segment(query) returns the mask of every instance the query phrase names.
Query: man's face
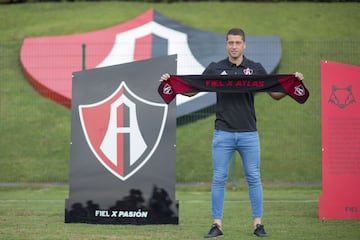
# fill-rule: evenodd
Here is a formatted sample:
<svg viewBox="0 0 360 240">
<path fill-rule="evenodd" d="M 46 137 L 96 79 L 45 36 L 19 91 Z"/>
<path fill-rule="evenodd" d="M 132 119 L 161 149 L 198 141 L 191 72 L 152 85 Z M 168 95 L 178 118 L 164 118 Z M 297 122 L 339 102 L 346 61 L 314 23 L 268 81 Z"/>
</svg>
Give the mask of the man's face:
<svg viewBox="0 0 360 240">
<path fill-rule="evenodd" d="M 228 35 L 227 41 L 226 42 L 226 46 L 228 53 L 229 57 L 233 59 L 236 59 L 242 56 L 243 51 L 246 47 L 246 44 L 242 37 L 239 35 Z"/>
</svg>

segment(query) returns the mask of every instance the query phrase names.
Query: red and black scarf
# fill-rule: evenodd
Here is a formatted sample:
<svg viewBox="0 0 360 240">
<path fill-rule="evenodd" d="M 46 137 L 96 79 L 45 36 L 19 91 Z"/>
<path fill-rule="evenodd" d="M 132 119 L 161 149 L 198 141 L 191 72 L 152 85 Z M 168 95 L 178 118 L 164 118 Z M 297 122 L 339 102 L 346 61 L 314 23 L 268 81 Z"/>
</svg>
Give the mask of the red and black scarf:
<svg viewBox="0 0 360 240">
<path fill-rule="evenodd" d="M 158 88 L 158 92 L 166 103 L 170 103 L 175 98 L 177 94 L 182 94 L 194 92 L 224 92 L 233 93 L 256 92 L 280 92 L 285 93 L 299 103 L 305 103 L 309 96 L 309 92 L 303 83 L 303 82 L 296 78 L 294 74 L 283 74 L 279 75 L 241 75 L 243 76 L 232 75 L 171 75 L 167 81 L 162 81 Z"/>
</svg>

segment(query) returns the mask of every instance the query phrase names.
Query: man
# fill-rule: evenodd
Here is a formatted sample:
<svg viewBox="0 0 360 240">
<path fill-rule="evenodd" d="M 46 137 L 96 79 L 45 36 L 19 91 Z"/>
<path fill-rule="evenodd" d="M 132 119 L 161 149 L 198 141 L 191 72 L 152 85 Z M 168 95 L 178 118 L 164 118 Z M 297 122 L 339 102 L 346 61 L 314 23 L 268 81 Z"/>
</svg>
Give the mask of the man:
<svg viewBox="0 0 360 240">
<path fill-rule="evenodd" d="M 254 104 L 254 95 L 252 92 L 242 93 L 231 93 L 217 92 L 216 115 L 212 146 L 213 175 L 211 195 L 212 203 L 212 211 L 213 223 L 210 230 L 204 238 L 215 238 L 223 235 L 222 226 L 225 188 L 227 183 L 229 166 L 234 152 L 238 151 L 242 160 L 245 176 L 248 186 L 249 196 L 251 203 L 254 230 L 254 234 L 259 237 L 268 237 L 261 220 L 263 213 L 263 196 L 262 185 L 260 175 L 260 149 L 259 138 L 256 126 L 256 118 Z M 266 75 L 266 71 L 260 63 L 256 63 L 246 58 L 242 53 L 246 47 L 245 36 L 244 30 L 234 28 L 229 30 L 226 36 L 226 46 L 228 57 L 216 63 L 212 63 L 204 70 L 203 75 Z M 279 92 L 269 92 L 269 95 L 276 100 L 283 98 L 287 94 Z M 166 81 L 170 76 L 168 73 L 161 76 L 160 81 Z M 303 80 L 303 75 L 300 73 L 294 73 L 299 80 Z M 185 94 L 190 97 L 197 93 Z"/>
</svg>

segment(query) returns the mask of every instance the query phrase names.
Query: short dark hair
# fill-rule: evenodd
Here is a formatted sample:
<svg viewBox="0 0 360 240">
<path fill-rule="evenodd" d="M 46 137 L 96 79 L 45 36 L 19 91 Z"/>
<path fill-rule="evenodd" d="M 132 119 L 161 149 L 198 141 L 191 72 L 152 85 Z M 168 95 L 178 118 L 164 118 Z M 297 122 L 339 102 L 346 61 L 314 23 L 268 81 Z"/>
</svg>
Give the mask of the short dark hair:
<svg viewBox="0 0 360 240">
<path fill-rule="evenodd" d="M 238 28 L 234 28 L 230 29 L 227 33 L 226 38 L 227 41 L 228 39 L 228 35 L 240 35 L 243 39 L 245 42 L 245 33 L 242 29 Z"/>
</svg>

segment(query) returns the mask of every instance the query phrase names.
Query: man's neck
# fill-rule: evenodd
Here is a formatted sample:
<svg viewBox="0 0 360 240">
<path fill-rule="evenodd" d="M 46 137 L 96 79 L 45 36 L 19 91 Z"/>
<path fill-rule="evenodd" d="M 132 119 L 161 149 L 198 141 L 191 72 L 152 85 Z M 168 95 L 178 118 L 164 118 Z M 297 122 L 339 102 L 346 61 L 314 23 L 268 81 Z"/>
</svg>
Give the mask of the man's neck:
<svg viewBox="0 0 360 240">
<path fill-rule="evenodd" d="M 235 58 L 229 57 L 229 61 L 237 66 L 239 66 L 243 61 L 243 55 L 242 55 L 237 58 Z"/>
</svg>

